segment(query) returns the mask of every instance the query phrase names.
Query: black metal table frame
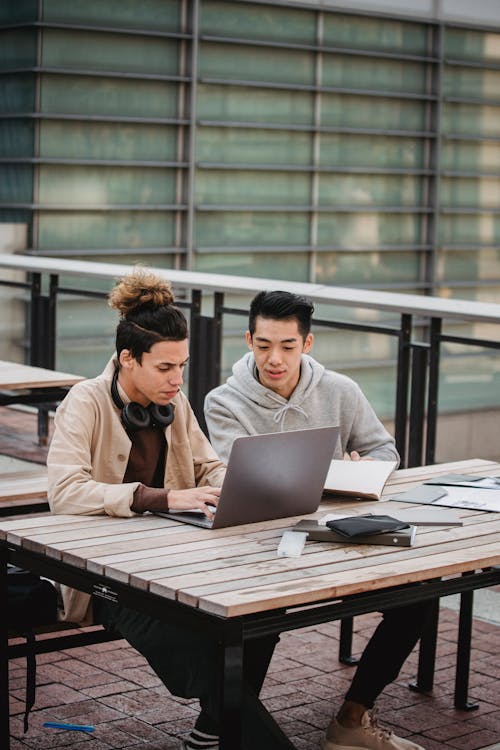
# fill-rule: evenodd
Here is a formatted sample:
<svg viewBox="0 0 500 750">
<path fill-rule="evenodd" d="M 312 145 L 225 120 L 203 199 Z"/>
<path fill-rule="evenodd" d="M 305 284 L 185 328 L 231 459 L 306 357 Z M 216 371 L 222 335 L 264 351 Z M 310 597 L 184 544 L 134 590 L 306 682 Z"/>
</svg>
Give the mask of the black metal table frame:
<svg viewBox="0 0 500 750">
<path fill-rule="evenodd" d="M 42 446 L 47 445 L 49 420 L 48 415 L 50 410 L 56 408 L 57 404 L 63 400 L 69 391 L 70 386 L 55 386 L 51 385 L 46 387 L 27 387 L 18 389 L 0 389 L 0 406 L 7 406 L 15 404 L 26 405 L 30 405 L 37 408 L 37 429 L 39 444 Z"/>
<path fill-rule="evenodd" d="M 202 629 L 204 636 L 211 638 L 220 651 L 222 708 L 220 750 L 238 750 L 241 746 L 241 710 L 244 644 L 246 640 L 352 616 L 386 609 L 457 593 L 472 592 L 477 589 L 500 584 L 500 567 L 488 568 L 477 571 L 473 570 L 452 578 L 427 580 L 414 584 L 402 585 L 349 596 L 342 599 L 319 601 L 306 605 L 229 618 L 220 617 L 189 606 L 130 586 L 49 557 L 41 552 L 35 552 L 20 548 L 4 540 L 0 540 L 0 610 L 6 612 L 7 582 L 7 562 L 35 570 L 39 574 L 86 592 L 119 601 L 124 605 L 165 621 L 178 623 L 196 632 Z M 7 750 L 10 746 L 9 697 L 8 688 L 8 634 L 6 618 L 0 619 L 0 746 Z"/>
</svg>

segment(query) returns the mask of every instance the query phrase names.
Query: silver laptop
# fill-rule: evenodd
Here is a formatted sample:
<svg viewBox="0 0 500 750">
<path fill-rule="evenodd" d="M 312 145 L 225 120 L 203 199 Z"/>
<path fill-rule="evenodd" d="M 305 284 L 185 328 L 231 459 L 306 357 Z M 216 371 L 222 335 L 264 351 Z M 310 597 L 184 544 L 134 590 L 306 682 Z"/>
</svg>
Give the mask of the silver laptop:
<svg viewBox="0 0 500 750">
<path fill-rule="evenodd" d="M 210 520 L 200 511 L 191 511 L 156 513 L 165 517 L 208 528 L 221 528 L 316 512 L 319 505 L 327 474 L 339 434 L 338 426 L 258 435 L 236 438 L 233 444 L 214 519 Z"/>
</svg>

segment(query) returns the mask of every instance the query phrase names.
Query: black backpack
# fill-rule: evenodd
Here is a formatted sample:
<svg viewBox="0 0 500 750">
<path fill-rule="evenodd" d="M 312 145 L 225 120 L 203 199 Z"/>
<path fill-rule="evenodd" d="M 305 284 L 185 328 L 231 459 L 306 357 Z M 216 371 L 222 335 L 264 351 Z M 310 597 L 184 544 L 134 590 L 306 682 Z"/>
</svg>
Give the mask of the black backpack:
<svg viewBox="0 0 500 750">
<path fill-rule="evenodd" d="M 27 643 L 27 664 L 26 697 L 24 720 L 24 732 L 28 730 L 28 719 L 29 713 L 35 702 L 36 669 L 35 635 L 33 627 L 55 623 L 57 619 L 58 601 L 58 592 L 52 583 L 31 572 L 8 564 L 7 609 L 7 626 L 26 639 Z"/>
</svg>

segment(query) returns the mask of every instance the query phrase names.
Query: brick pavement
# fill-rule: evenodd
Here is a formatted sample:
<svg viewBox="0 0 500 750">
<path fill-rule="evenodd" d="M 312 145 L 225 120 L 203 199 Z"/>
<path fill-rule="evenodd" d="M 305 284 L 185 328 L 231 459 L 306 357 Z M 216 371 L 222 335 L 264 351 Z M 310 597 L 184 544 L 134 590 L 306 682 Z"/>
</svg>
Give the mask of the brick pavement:
<svg viewBox="0 0 500 750">
<path fill-rule="evenodd" d="M 37 698 L 28 733 L 24 735 L 22 729 L 25 671 L 24 659 L 10 661 L 11 750 L 58 748 L 62 750 L 170 750 L 178 747 L 178 737 L 188 733 L 198 712 L 197 701 L 177 699 L 170 696 L 142 657 L 123 641 L 107 643 L 38 656 Z M 500 750 L 500 662 L 500 626 L 475 616 L 469 698 L 479 702 L 478 711 L 456 711 L 452 706 L 457 625 L 457 612 L 441 607 L 435 685 L 432 696 L 416 694 L 406 687 L 416 674 L 417 652 L 411 655 L 397 680 L 386 689 L 378 702 L 382 723 L 400 735 L 413 739 L 429 750 Z M 284 634 L 275 652 L 262 693 L 264 702 L 299 750 L 316 750 L 332 710 L 338 706 L 353 674 L 352 668 L 337 661 L 339 628 L 336 622 Z M 0 453 L 43 462 L 45 450 L 36 446 L 36 421 L 32 415 L 0 409 Z M 377 623 L 379 614 L 355 617 L 354 654 L 360 653 Z M 93 734 L 43 728 L 45 720 L 95 725 Z"/>
</svg>

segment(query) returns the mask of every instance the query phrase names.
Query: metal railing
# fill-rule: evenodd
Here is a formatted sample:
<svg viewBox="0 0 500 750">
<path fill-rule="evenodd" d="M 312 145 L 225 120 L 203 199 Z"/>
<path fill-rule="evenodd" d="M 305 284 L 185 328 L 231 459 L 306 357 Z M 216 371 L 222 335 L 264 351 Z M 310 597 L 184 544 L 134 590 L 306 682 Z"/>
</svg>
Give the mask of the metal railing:
<svg viewBox="0 0 500 750">
<path fill-rule="evenodd" d="M 222 339 L 224 315 L 248 315 L 248 307 L 226 306 L 225 295 L 252 295 L 262 290 L 282 289 L 309 297 L 317 305 L 385 312 L 394 323 L 385 325 L 320 318 L 314 318 L 314 325 L 321 328 L 373 333 L 393 337 L 397 343 L 396 397 L 394 407 L 395 439 L 404 466 L 434 463 L 438 412 L 438 386 L 443 342 L 500 351 L 500 305 L 402 294 L 265 279 L 161 269 L 153 269 L 171 282 L 179 297 L 178 304 L 188 310 L 190 329 L 189 397 L 200 423 L 204 426 L 203 401 L 207 391 L 219 384 L 221 379 Z M 132 269 L 130 265 L 113 264 L 0 254 L 0 268 L 26 272 L 26 281 L 0 280 L 0 286 L 16 287 L 27 291 L 29 299 L 29 360 L 32 365 L 55 368 L 57 302 L 64 294 L 105 298 L 107 293 L 86 288 L 93 279 L 109 280 L 109 286 Z M 443 331 L 443 322 L 486 324 L 498 326 L 498 339 L 478 338 L 473 335 L 452 335 Z M 204 303 L 209 298 L 212 312 L 207 314 Z M 72 281 L 61 285 L 61 276 Z"/>
</svg>

